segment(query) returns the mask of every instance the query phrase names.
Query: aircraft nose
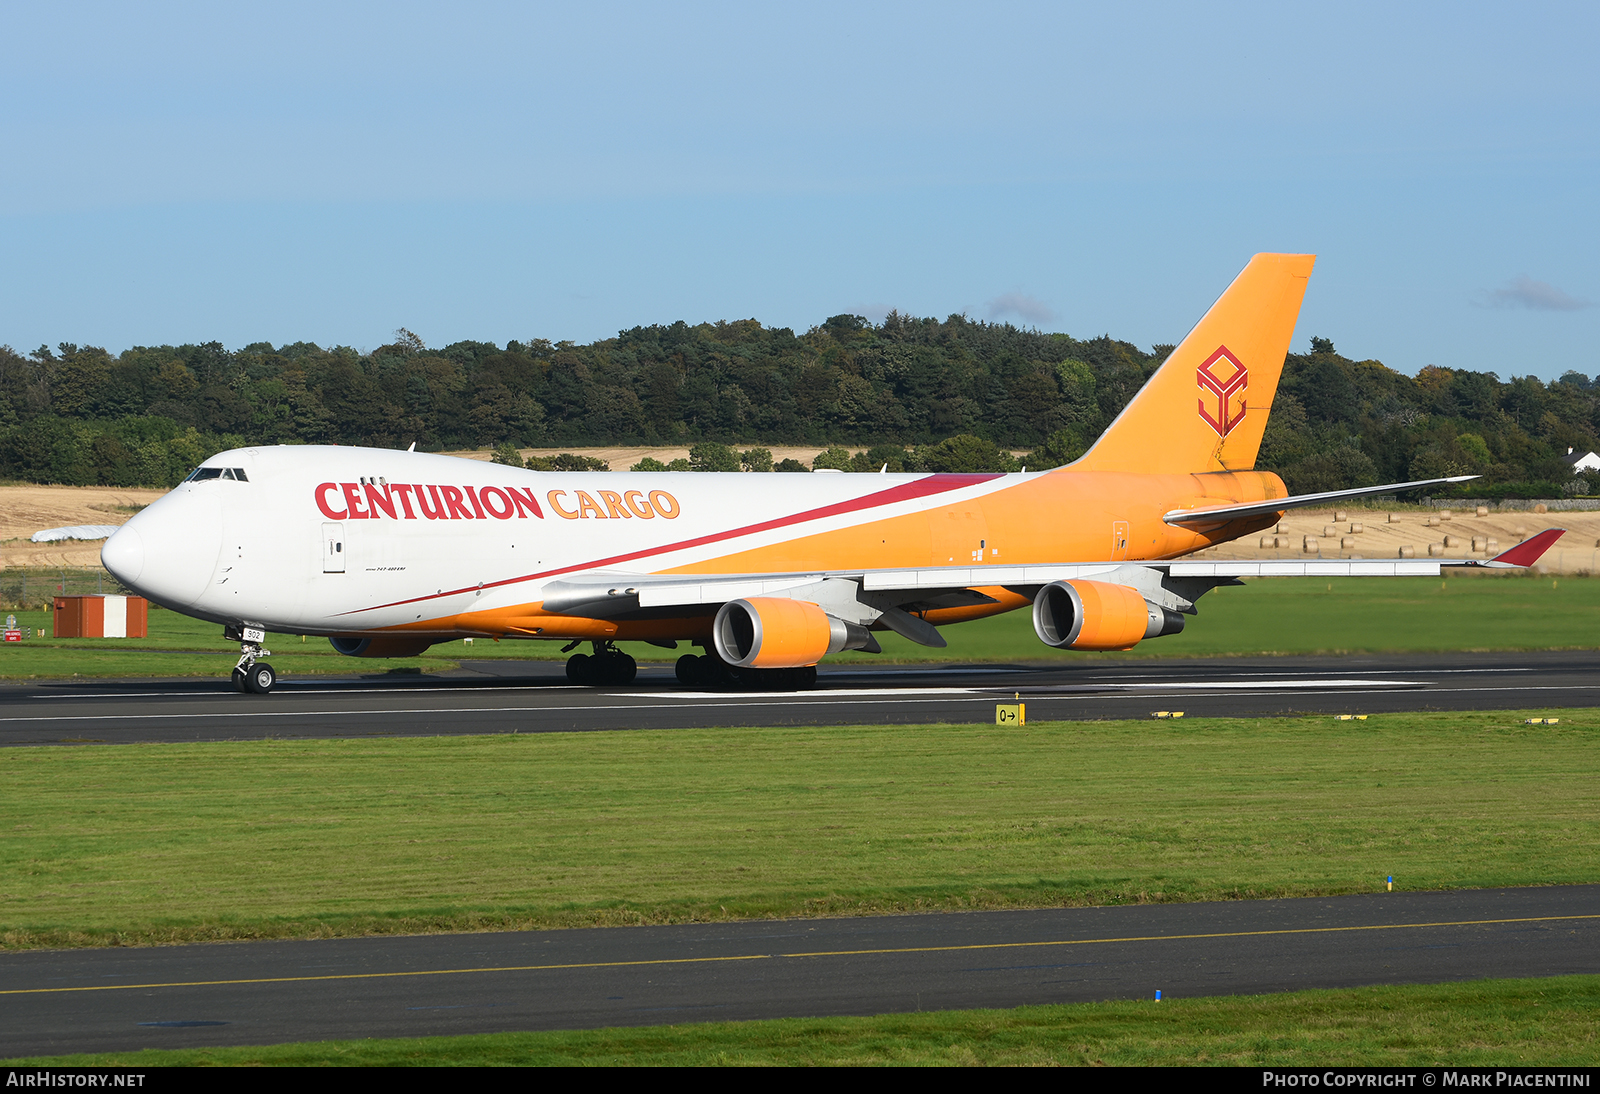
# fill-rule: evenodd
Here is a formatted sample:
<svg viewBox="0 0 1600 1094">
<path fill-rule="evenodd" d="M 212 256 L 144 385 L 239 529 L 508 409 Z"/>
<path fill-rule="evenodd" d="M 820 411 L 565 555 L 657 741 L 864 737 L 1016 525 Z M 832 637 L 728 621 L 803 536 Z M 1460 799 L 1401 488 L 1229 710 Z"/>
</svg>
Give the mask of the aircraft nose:
<svg viewBox="0 0 1600 1094">
<path fill-rule="evenodd" d="M 145 557 L 144 542 L 137 529 L 124 525 L 107 540 L 102 549 L 101 556 L 102 565 L 125 586 L 133 587 L 138 580 L 144 567 Z"/>
<path fill-rule="evenodd" d="M 221 547 L 222 516 L 220 503 L 214 497 L 189 491 L 174 491 L 137 514 L 108 540 L 102 550 L 102 561 L 108 570 L 128 587 L 154 601 L 175 608 L 193 605 L 204 595 L 213 577 Z"/>
</svg>

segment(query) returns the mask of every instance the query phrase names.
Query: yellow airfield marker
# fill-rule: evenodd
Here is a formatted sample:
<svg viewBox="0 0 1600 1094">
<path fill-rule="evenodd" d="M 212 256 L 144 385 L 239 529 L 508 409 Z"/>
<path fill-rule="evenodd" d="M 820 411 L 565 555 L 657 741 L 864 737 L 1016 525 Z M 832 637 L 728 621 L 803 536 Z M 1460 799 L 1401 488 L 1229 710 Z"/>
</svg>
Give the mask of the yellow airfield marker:
<svg viewBox="0 0 1600 1094">
<path fill-rule="evenodd" d="M 1335 715 L 1335 720 L 1341 721 L 1360 720 L 1367 720 L 1369 715 L 1361 714 L 1358 715 L 1348 714 Z"/>
<path fill-rule="evenodd" d="M 997 705 L 996 712 L 995 725 L 1025 725 L 1025 704 L 1021 703 Z"/>
<path fill-rule="evenodd" d="M 1524 720 L 1523 724 L 1528 725 L 1554 725 L 1559 724 L 1560 718 L 1532 718 Z"/>
<path fill-rule="evenodd" d="M 1184 717 L 1184 711 L 1158 711 L 1152 712 L 1152 716 L 1158 719 L 1174 719 Z"/>
</svg>

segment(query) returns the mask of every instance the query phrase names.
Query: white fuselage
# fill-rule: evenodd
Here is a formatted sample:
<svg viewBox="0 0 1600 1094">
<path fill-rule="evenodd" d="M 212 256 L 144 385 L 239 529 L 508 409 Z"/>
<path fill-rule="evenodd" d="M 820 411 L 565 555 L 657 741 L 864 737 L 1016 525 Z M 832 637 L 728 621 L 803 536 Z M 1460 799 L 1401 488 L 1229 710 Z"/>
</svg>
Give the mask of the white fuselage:
<svg viewBox="0 0 1600 1094">
<path fill-rule="evenodd" d="M 240 469 L 240 478 L 189 479 L 130 520 L 104 546 L 103 561 L 126 585 L 160 604 L 195 617 L 295 633 L 351 634 L 539 602 L 545 582 L 586 572 L 657 573 L 795 537 L 797 513 L 806 534 L 859 523 L 861 512 L 828 513 L 870 495 L 875 519 L 914 512 L 964 496 L 980 496 L 1002 485 L 1001 476 L 972 476 L 927 496 L 917 475 L 616 473 L 610 474 L 536 472 L 474 460 L 418 453 L 343 447 L 284 446 L 236 449 L 205 460 L 204 468 Z M 834 565 L 870 564 L 872 560 L 839 560 Z"/>
</svg>

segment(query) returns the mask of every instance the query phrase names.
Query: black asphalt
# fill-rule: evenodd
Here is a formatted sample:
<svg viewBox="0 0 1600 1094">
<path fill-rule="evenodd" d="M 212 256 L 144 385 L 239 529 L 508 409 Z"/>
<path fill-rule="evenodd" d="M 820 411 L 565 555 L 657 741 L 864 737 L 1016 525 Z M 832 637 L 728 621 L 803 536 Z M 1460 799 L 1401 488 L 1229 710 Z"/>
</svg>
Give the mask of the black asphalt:
<svg viewBox="0 0 1600 1094">
<path fill-rule="evenodd" d="M 1434 893 L 1380 893 L 1330 898 L 723 924 L 38 952 L 0 954 L 0 1056 L 271 1043 L 336 1038 L 417 1036 L 809 1016 L 830 1016 L 1123 999 L 1175 998 L 1366 985 L 1600 973 L 1600 885 Z"/>
<path fill-rule="evenodd" d="M 992 721 L 996 704 L 1020 695 L 1032 720 L 1148 717 L 1155 710 L 1180 710 L 1189 715 L 1257 716 L 1282 714 L 1583 707 L 1600 705 L 1600 655 L 1592 651 L 1561 652 L 1105 661 L 1048 664 L 842 667 L 823 668 L 817 689 L 802 693 L 694 692 L 677 685 L 667 666 L 644 666 L 636 683 L 624 688 L 579 688 L 568 685 L 558 662 L 468 661 L 460 671 L 441 676 L 284 677 L 270 696 L 239 695 L 223 679 L 50 681 L 0 684 L 0 745 L 615 730 L 733 725 L 855 724 Z"/>
</svg>

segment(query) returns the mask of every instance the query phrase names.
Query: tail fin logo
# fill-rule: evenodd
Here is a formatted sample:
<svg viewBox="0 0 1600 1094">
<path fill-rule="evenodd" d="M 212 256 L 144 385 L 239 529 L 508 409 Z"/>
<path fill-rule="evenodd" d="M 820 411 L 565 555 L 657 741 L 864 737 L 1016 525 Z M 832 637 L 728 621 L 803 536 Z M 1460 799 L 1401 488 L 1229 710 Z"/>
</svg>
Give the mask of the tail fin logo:
<svg viewBox="0 0 1600 1094">
<path fill-rule="evenodd" d="M 1220 437 L 1226 437 L 1244 418 L 1247 411 L 1245 395 L 1248 385 L 1248 371 L 1225 346 L 1221 346 L 1197 369 L 1197 383 L 1199 390 L 1198 414 Z"/>
</svg>

